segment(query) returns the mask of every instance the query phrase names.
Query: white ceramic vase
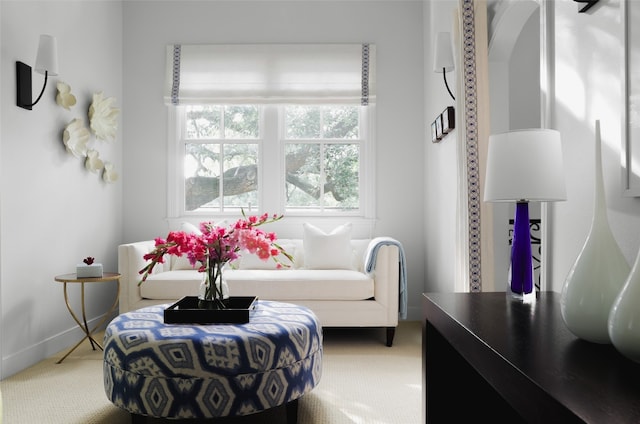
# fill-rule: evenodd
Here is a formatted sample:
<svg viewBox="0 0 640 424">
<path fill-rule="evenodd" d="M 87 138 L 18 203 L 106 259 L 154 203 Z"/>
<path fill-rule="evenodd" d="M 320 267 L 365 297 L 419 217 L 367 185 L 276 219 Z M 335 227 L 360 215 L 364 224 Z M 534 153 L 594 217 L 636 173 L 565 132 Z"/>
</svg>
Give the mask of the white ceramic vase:
<svg viewBox="0 0 640 424">
<path fill-rule="evenodd" d="M 613 305 L 610 312 L 608 322 L 608 329 L 611 342 L 618 351 L 628 358 L 636 362 L 640 363 L 640 308 L 638 304 L 640 300 L 640 252 L 639 252 L 631 271 L 622 289 L 614 301 Z"/>
<path fill-rule="evenodd" d="M 609 313 L 629 274 L 630 267 L 613 236 L 608 222 L 602 170 L 601 151 L 600 122 L 596 120 L 595 131 L 595 197 L 592 224 L 587 238 L 563 285 L 561 296 L 561 309 L 562 317 L 567 327 L 575 336 L 590 342 L 604 344 L 611 344 L 608 328 Z"/>
</svg>

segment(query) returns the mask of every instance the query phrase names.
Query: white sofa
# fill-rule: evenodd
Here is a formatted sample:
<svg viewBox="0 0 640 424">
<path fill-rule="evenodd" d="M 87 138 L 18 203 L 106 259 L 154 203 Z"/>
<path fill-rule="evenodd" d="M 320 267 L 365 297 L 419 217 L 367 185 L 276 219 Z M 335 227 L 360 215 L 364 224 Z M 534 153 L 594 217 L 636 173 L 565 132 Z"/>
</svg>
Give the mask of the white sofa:
<svg viewBox="0 0 640 424">
<path fill-rule="evenodd" d="M 232 263 L 224 270 L 224 278 L 228 285 L 230 296 L 256 296 L 260 299 L 282 301 L 307 306 L 315 313 L 323 327 L 386 327 L 386 344 L 391 347 L 403 303 L 400 299 L 400 292 L 407 292 L 402 285 L 404 266 L 402 246 L 392 239 L 384 238 L 351 240 L 352 255 L 348 269 L 310 269 L 305 265 L 305 253 L 302 239 L 279 239 L 278 243 L 294 256 L 294 261 L 289 268 L 277 269 L 272 261 L 264 262 L 251 255 L 247 255 Z M 141 277 L 139 272 L 146 264 L 142 256 L 154 249 L 154 240 L 134 242 L 118 246 L 118 269 L 121 276 L 121 287 L 119 299 L 119 309 L 121 313 L 156 304 L 172 303 L 185 296 L 197 296 L 202 274 L 191 268 L 185 258 L 169 256 L 164 264 L 159 264 L 145 282 L 139 285 Z M 316 259 L 307 257 L 306 262 L 318 264 Z"/>
</svg>

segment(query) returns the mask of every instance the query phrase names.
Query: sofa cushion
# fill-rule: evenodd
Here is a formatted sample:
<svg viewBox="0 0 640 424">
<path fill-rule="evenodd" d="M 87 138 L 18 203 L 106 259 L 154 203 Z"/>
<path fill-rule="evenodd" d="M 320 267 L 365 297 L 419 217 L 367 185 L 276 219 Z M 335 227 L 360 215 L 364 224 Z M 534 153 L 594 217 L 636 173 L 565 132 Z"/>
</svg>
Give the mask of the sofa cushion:
<svg viewBox="0 0 640 424">
<path fill-rule="evenodd" d="M 161 299 L 176 300 L 186 296 L 197 296 L 199 292 L 199 287 L 204 275 L 196 270 L 176 270 L 157 273 L 153 273 L 148 276 L 147 280 L 140 285 L 140 293 L 141 297 L 151 299 Z"/>
<path fill-rule="evenodd" d="M 353 269 L 353 251 L 351 243 L 351 223 L 347 223 L 337 227 L 328 234 L 309 223 L 303 223 L 303 245 L 305 258 L 304 260 L 305 268 L 310 269 Z"/>
<path fill-rule="evenodd" d="M 352 270 L 311 270 L 299 269 L 277 270 L 234 270 L 230 269 L 224 271 L 224 278 L 229 288 L 229 295 L 234 296 L 257 296 L 264 299 L 293 300 L 360 300 L 372 298 L 374 294 L 374 281 L 367 274 Z M 202 273 L 190 270 L 182 270 L 151 274 L 147 280 L 139 287 L 142 298 L 176 300 L 186 296 L 197 296 L 202 278 Z"/>
<path fill-rule="evenodd" d="M 352 270 L 325 270 L 290 269 L 286 270 L 229 270 L 225 272 L 224 278 L 228 284 L 230 296 L 257 296 L 264 299 L 293 300 L 361 300 L 372 298 L 374 294 L 374 280 L 364 273 Z"/>
<path fill-rule="evenodd" d="M 194 266 L 191 265 L 186 255 L 182 256 L 170 255 L 170 258 L 169 258 L 171 270 L 197 270 L 201 264 L 197 263 Z"/>
</svg>

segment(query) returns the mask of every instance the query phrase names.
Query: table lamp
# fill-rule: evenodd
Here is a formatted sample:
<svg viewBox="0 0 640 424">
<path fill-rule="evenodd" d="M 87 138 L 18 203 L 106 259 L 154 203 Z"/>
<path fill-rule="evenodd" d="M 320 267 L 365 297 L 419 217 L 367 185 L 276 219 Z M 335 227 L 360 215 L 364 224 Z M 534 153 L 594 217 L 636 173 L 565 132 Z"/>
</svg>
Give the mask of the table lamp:
<svg viewBox="0 0 640 424">
<path fill-rule="evenodd" d="M 528 203 L 534 201 L 555 201 L 566 200 L 560 132 L 555 130 L 545 129 L 527 129 L 496 134 L 489 137 L 484 200 L 488 202 L 516 202 L 513 239 L 511 249 L 511 261 L 507 289 L 508 294 L 522 301 L 535 300 L 535 287 L 533 281 L 533 272 Z"/>
</svg>

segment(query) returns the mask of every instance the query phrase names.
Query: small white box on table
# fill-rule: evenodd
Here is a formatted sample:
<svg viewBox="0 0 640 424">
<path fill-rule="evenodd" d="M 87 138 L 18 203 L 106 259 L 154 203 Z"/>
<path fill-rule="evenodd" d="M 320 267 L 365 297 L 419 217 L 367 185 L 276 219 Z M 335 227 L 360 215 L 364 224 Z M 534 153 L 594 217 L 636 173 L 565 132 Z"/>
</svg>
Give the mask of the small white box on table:
<svg viewBox="0 0 640 424">
<path fill-rule="evenodd" d="M 84 264 L 77 264 L 76 270 L 77 278 L 99 278 L 103 277 L 103 268 L 102 264 L 98 263 L 94 263 L 90 265 Z"/>
</svg>

